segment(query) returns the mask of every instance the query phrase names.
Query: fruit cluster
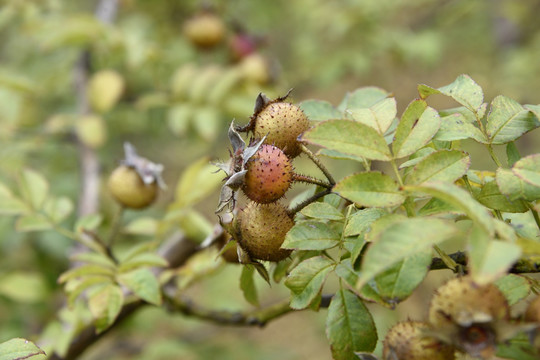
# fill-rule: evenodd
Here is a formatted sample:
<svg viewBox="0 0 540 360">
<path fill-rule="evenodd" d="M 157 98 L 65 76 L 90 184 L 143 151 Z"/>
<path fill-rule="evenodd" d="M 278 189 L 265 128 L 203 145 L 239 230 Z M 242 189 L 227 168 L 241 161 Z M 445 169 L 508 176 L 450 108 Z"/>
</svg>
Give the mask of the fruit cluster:
<svg viewBox="0 0 540 360">
<path fill-rule="evenodd" d="M 456 351 L 475 358 L 490 359 L 495 355 L 496 346 L 503 343 L 520 332 L 525 331 L 529 332 L 534 346 L 540 351 L 540 335 L 537 330 L 540 325 L 540 296 L 531 302 L 525 314 L 525 321 L 520 323 L 510 321 L 510 307 L 504 295 L 496 285 L 490 283 L 483 285 L 476 284 L 470 276 L 451 279 L 440 287 L 432 298 L 427 322 L 413 321 L 407 321 L 398 323 L 389 330 L 384 341 L 383 354 L 383 360 L 397 359 L 408 360 L 406 359 L 446 360 L 455 359 Z"/>
<path fill-rule="evenodd" d="M 224 45 L 229 56 L 230 61 L 237 64 L 242 74 L 247 78 L 260 85 L 264 85 L 274 81 L 276 69 L 271 63 L 259 50 L 266 42 L 265 37 L 248 33 L 239 23 L 227 24 L 217 11 L 211 7 L 203 6 L 199 11 L 191 16 L 183 22 L 182 31 L 184 36 L 195 48 L 205 52 L 219 49 L 220 45 Z"/>
<path fill-rule="evenodd" d="M 308 151 L 298 140 L 299 136 L 310 127 L 309 119 L 298 106 L 285 101 L 288 95 L 272 100 L 260 93 L 257 98 L 254 113 L 245 127 L 235 127 L 233 122 L 229 130 L 229 138 L 233 149 L 230 160 L 226 163 L 217 164 L 227 175 L 221 192 L 220 201 L 216 212 L 220 212 L 227 208 L 235 215 L 230 222 L 223 224 L 233 240 L 238 244 L 238 257 L 241 262 L 251 262 L 261 260 L 278 262 L 289 255 L 290 251 L 280 248 L 286 235 L 293 225 L 293 212 L 280 202 L 295 181 L 322 183 L 315 179 L 294 173 L 292 162 L 303 150 Z M 239 190 L 248 198 L 248 204 L 244 207 L 236 209 Z M 251 133 L 253 137 L 247 147 L 239 132 Z M 326 188 L 332 188 L 330 182 Z"/>
</svg>

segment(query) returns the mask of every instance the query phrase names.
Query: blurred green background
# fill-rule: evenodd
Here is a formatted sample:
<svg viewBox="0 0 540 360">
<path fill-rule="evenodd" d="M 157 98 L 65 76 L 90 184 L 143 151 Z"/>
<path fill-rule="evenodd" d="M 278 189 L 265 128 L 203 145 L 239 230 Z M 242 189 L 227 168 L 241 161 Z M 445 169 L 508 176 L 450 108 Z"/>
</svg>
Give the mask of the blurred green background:
<svg viewBox="0 0 540 360">
<path fill-rule="evenodd" d="M 420 82 L 436 87 L 451 83 L 460 73 L 467 73 L 483 87 L 487 102 L 500 93 L 523 103 L 540 103 L 540 2 L 536 0 L 378 0 L 216 1 L 128 0 L 110 1 L 70 0 L 0 0 L 0 181 L 13 188 L 20 170 L 29 167 L 42 172 L 50 182 L 52 192 L 78 201 L 80 153 L 76 138 L 95 152 L 104 178 L 123 156 L 122 143 L 130 140 L 142 155 L 165 165 L 165 179 L 169 187 L 155 207 L 141 214 L 159 217 L 173 198 L 173 189 L 184 167 L 205 155 L 217 160 L 229 157 L 226 131 L 232 119 L 245 124 L 252 113 L 255 97 L 261 91 L 272 97 L 283 95 L 291 88 L 294 102 L 314 98 L 338 103 L 346 93 L 362 86 L 379 86 L 395 94 L 400 111 L 417 96 L 416 87 Z M 117 359 L 327 359 L 331 357 L 324 333 L 325 311 L 296 313 L 275 321 L 263 329 L 243 329 L 215 326 L 150 308 L 143 310 L 85 354 L 84 359 L 112 358 Z M 73 243 L 53 232 L 17 234 L 12 217 L 0 217 L 0 342 L 16 336 L 31 337 L 40 333 L 64 300 L 56 279 L 66 268 Z M 239 267 L 225 264 L 218 272 L 190 289 L 187 295 L 212 308 L 249 309 L 238 288 Z M 450 273 L 430 274 L 423 288 L 394 311 L 372 307 L 381 337 L 395 319 L 421 317 L 435 283 Z M 189 38 L 186 23 L 204 13 L 213 15 L 224 25 L 222 39 L 212 46 L 197 45 Z M 257 283 L 263 305 L 289 295 L 284 286 Z M 216 195 L 197 206 L 211 224 L 215 221 Z M 99 210 L 109 217 L 115 207 L 105 190 L 101 192 Z M 533 136 L 525 136 L 519 146 L 524 155 L 539 150 Z M 352 172 L 347 162 L 329 164 L 338 177 Z M 101 21 L 94 14 L 100 3 L 114 7 Z M 435 108 L 456 106 L 444 98 L 429 99 Z M 473 156 L 473 168 L 483 169 L 483 150 Z M 126 237 L 119 246 L 128 246 L 140 238 Z M 117 87 L 117 92 L 108 93 L 106 89 Z M 140 215 L 129 212 L 128 219 Z"/>
</svg>

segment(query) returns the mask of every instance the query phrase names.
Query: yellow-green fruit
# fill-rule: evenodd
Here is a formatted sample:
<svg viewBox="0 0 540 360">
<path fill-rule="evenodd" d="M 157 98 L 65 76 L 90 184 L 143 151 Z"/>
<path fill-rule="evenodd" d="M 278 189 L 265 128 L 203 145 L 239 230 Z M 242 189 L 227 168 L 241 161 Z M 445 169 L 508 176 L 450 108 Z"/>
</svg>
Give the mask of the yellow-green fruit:
<svg viewBox="0 0 540 360">
<path fill-rule="evenodd" d="M 267 60 L 260 54 L 255 53 L 243 58 L 239 66 L 244 77 L 249 80 L 262 85 L 269 83 L 271 79 L 270 68 Z"/>
<path fill-rule="evenodd" d="M 417 321 L 406 321 L 395 324 L 388 332 L 383 343 L 383 360 L 451 360 L 455 359 L 454 350 L 452 346 L 444 344 L 435 338 L 426 335 L 429 330 L 428 324 Z"/>
<path fill-rule="evenodd" d="M 475 323 L 487 323 L 502 320 L 508 320 L 510 315 L 508 302 L 503 294 L 495 284 L 479 285 L 475 284 L 471 277 L 465 276 L 466 277 L 454 278 L 446 283 L 438 289 L 432 299 L 429 311 L 429 323 L 435 328 L 447 326 L 449 324 L 454 324 L 465 327 Z"/>
<path fill-rule="evenodd" d="M 91 106 L 96 112 L 103 113 L 109 111 L 114 107 L 120 98 L 124 90 L 125 85 L 123 77 L 117 72 L 113 70 L 102 70 L 93 75 L 89 82 L 88 98 Z"/>
<path fill-rule="evenodd" d="M 113 197 L 123 206 L 135 209 L 141 209 L 146 207 L 153 203 L 157 196 L 158 190 L 158 186 L 156 182 L 149 184 L 145 184 L 134 168 L 123 165 L 116 168 L 110 176 L 108 182 L 108 188 Z"/>
<path fill-rule="evenodd" d="M 210 48 L 220 43 L 224 38 L 226 30 L 225 25 L 222 19 L 216 15 L 211 13 L 202 13 L 187 20 L 184 24 L 183 31 L 186 37 L 196 46 L 204 48 Z"/>
<path fill-rule="evenodd" d="M 261 139 L 266 136 L 265 143 L 274 145 L 282 149 L 287 156 L 293 158 L 300 154 L 301 150 L 299 142 L 296 139 L 310 127 L 309 120 L 302 110 L 298 106 L 284 102 L 274 102 L 269 104 L 257 114 L 253 131 L 254 137 Z"/>
<path fill-rule="evenodd" d="M 251 201 L 246 208 L 239 212 L 238 216 L 241 238 L 239 242 L 243 250 L 247 252 L 252 259 L 264 260 L 277 262 L 284 259 L 290 254 L 291 250 L 281 249 L 282 244 L 288 231 L 293 227 L 294 223 L 288 214 L 286 209 L 281 203 L 259 204 Z"/>
</svg>

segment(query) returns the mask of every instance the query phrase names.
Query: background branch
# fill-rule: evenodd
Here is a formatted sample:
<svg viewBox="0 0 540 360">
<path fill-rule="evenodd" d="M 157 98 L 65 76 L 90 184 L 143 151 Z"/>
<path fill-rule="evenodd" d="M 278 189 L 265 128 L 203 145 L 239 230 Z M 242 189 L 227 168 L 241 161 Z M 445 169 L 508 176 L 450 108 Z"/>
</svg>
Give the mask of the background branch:
<svg viewBox="0 0 540 360">
<path fill-rule="evenodd" d="M 81 187 L 79 196 L 78 215 L 83 216 L 97 212 L 99 204 L 98 200 L 99 196 L 100 183 L 99 179 L 100 169 L 99 162 L 95 151 L 82 142 L 77 140 L 78 145 L 80 164 Z M 74 69 L 74 83 L 77 107 L 77 112 L 79 116 L 87 115 L 90 111 L 87 93 L 88 79 L 90 75 L 91 65 L 91 53 L 87 48 L 81 55 Z M 106 24 L 112 23 L 116 16 L 118 8 L 118 0 L 101 0 L 96 8 L 95 15 L 98 20 Z"/>
</svg>

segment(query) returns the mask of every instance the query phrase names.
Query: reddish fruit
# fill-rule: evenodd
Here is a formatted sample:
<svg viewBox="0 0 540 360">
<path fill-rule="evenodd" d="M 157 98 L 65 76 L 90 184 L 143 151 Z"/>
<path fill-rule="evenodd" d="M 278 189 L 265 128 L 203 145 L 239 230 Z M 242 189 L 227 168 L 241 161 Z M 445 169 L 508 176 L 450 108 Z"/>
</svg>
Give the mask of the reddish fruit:
<svg viewBox="0 0 540 360">
<path fill-rule="evenodd" d="M 248 56 L 253 53 L 257 50 L 257 43 L 256 38 L 247 34 L 243 33 L 238 33 L 233 35 L 229 42 L 229 47 L 233 60 L 238 61 Z"/>
<path fill-rule="evenodd" d="M 388 332 L 383 343 L 383 360 L 451 360 L 455 359 L 454 350 L 452 346 L 441 343 L 438 339 L 428 336 L 429 330 L 429 325 L 425 323 L 417 321 L 407 321 L 398 323 L 391 328 Z"/>
<path fill-rule="evenodd" d="M 308 129 L 310 125 L 309 120 L 302 110 L 298 106 L 288 103 L 279 101 L 277 102 L 271 102 L 256 115 L 253 131 L 255 138 L 262 138 L 267 135 L 265 143 L 272 144 L 282 149 L 289 157 L 293 158 L 300 154 L 301 150 L 299 142 L 297 140 L 298 136 Z"/>
<path fill-rule="evenodd" d="M 291 184 L 293 179 L 293 170 L 291 162 L 282 150 L 272 145 L 264 144 L 259 149 L 256 154 L 249 159 L 246 165 L 247 172 L 245 176 L 243 190 L 247 197 L 258 203 L 265 204 L 274 202 L 284 196 Z"/>
<path fill-rule="evenodd" d="M 186 37 L 196 46 L 204 48 L 209 48 L 217 45 L 223 40 L 226 31 L 224 22 L 220 17 L 210 12 L 204 12 L 189 19 L 184 23 L 183 30 Z"/>
<path fill-rule="evenodd" d="M 291 250 L 281 249 L 282 244 L 288 231 L 293 227 L 294 223 L 288 213 L 286 208 L 280 203 L 274 203 L 263 205 L 258 204 L 254 202 L 250 202 L 246 208 L 238 213 L 238 218 L 240 229 L 240 235 L 239 243 L 243 250 L 253 259 L 272 261 L 277 262 L 284 259 L 290 254 Z"/>
<path fill-rule="evenodd" d="M 146 207 L 153 203 L 157 196 L 158 190 L 158 185 L 156 181 L 146 185 L 136 170 L 128 166 L 122 165 L 117 167 L 110 176 L 108 182 L 108 188 L 113 196 L 122 206 L 135 209 L 141 209 Z"/>
</svg>

